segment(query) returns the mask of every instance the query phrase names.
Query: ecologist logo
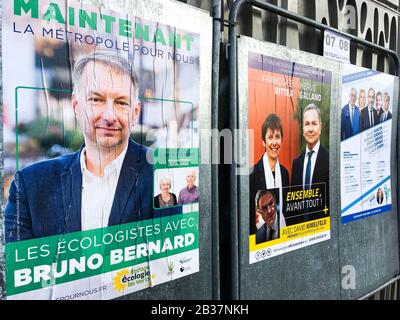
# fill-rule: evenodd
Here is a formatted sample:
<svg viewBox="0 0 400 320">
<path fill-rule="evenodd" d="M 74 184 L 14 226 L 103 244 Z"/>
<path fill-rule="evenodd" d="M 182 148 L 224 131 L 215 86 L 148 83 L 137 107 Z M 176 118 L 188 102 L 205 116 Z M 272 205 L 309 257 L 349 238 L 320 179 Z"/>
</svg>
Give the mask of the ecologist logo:
<svg viewBox="0 0 400 320">
<path fill-rule="evenodd" d="M 128 269 L 124 269 L 120 271 L 119 271 L 114 279 L 113 278 L 114 290 L 120 292 L 127 288 L 127 283 L 122 282 L 122 278 L 129 274 L 129 273 Z"/>
<path fill-rule="evenodd" d="M 136 285 L 145 284 L 150 285 L 150 272 L 148 267 L 141 267 L 137 268 L 133 268 L 129 271 L 128 269 L 124 269 L 118 272 L 116 276 L 113 279 L 114 290 L 120 292 L 124 291 L 127 287 L 131 287 Z"/>
</svg>

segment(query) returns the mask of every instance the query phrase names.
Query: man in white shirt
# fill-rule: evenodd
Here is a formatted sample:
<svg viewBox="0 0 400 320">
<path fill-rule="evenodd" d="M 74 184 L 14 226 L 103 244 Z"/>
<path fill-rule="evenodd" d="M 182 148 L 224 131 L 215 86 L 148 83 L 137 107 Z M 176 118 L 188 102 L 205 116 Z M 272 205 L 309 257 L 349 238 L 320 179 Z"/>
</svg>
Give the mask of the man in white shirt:
<svg viewBox="0 0 400 320">
<path fill-rule="evenodd" d="M 141 106 L 138 97 L 138 90 L 137 81 L 128 62 L 115 55 L 103 56 L 97 53 L 90 57 L 86 57 L 76 63 L 74 71 L 74 82 L 73 107 L 80 126 L 84 134 L 85 145 L 80 154 L 80 164 L 83 177 L 82 182 L 82 203 L 81 214 L 82 230 L 104 227 L 109 225 L 110 216 L 118 181 L 127 150 L 131 127 L 137 122 Z"/>
<path fill-rule="evenodd" d="M 6 241 L 9 242 L 110 226 L 153 218 L 152 191 L 153 172 L 152 165 L 146 160 L 149 149 L 129 139 L 131 127 L 137 122 L 141 107 L 138 97 L 138 83 L 131 63 L 116 53 L 95 51 L 91 54 L 80 58 L 76 61 L 73 72 L 74 87 L 72 99 L 73 109 L 84 137 L 85 145 L 80 151 L 43 162 L 34 164 L 17 172 L 10 189 L 10 195 L 5 214 Z"/>
<path fill-rule="evenodd" d="M 297 158 L 293 160 L 292 166 L 291 185 L 299 187 L 306 190 L 311 189 L 314 184 L 325 185 L 325 190 L 320 191 L 324 193 L 323 198 L 327 207 L 329 206 L 329 152 L 321 145 L 320 140 L 322 129 L 321 113 L 319 108 L 314 104 L 310 104 L 303 110 L 303 136 L 306 142 L 306 150 L 300 154 Z M 314 215 L 313 219 L 327 214 L 323 212 L 319 215 Z M 309 220 L 308 214 L 303 216 L 303 221 Z M 293 224 L 294 220 L 290 222 Z"/>
</svg>

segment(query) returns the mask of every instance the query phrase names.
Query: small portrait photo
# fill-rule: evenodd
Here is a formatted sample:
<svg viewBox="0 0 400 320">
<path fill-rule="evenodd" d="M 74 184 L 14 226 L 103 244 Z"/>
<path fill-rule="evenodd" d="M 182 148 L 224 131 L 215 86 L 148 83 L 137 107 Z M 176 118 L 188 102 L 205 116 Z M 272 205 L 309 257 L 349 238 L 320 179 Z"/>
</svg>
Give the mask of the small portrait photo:
<svg viewBox="0 0 400 320">
<path fill-rule="evenodd" d="M 280 232 L 279 197 L 279 189 L 266 189 L 257 191 L 255 200 L 256 202 L 256 220 L 264 222 L 262 226 L 257 230 L 256 235 L 256 244 L 262 243 L 280 238 Z"/>
<path fill-rule="evenodd" d="M 155 209 L 160 209 L 187 204 L 198 203 L 199 201 L 198 172 L 200 168 L 197 167 L 189 167 L 185 168 L 161 169 L 154 171 L 154 191 L 153 205 Z"/>
<path fill-rule="evenodd" d="M 380 187 L 377 191 L 376 196 L 376 200 L 378 204 L 382 204 L 383 202 L 384 196 L 383 192 L 381 188 Z"/>
</svg>

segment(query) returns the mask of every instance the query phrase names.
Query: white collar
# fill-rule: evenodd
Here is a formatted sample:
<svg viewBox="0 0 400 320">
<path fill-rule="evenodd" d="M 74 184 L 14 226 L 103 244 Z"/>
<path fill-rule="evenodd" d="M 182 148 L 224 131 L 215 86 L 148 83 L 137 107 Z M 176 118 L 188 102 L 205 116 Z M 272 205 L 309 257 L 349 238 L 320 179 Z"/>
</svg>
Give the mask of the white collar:
<svg viewBox="0 0 400 320">
<path fill-rule="evenodd" d="M 263 156 L 263 160 L 264 172 L 267 189 L 274 188 L 278 188 L 282 187 L 281 180 L 281 176 L 279 160 L 277 158 L 277 161 L 274 169 L 275 175 L 276 176 L 273 176 L 272 171 L 270 167 L 267 154 L 266 155 L 266 151 Z"/>
<path fill-rule="evenodd" d="M 319 150 L 320 144 L 320 140 L 318 140 L 317 144 L 314 146 L 312 150 L 313 150 L 315 154 L 316 155 L 317 155 Z M 308 145 L 306 145 L 306 157 L 309 151 L 311 151 L 309 148 L 308 150 Z"/>
<path fill-rule="evenodd" d="M 107 165 L 104 169 L 104 173 L 103 177 L 109 175 L 111 171 L 116 169 L 118 173 L 120 172 L 125 156 L 127 152 L 129 142 L 122 151 L 120 155 Z M 81 152 L 80 157 L 80 163 L 82 175 L 88 174 L 89 175 L 94 177 L 94 175 L 87 169 L 86 162 L 86 147 L 84 147 Z"/>
</svg>

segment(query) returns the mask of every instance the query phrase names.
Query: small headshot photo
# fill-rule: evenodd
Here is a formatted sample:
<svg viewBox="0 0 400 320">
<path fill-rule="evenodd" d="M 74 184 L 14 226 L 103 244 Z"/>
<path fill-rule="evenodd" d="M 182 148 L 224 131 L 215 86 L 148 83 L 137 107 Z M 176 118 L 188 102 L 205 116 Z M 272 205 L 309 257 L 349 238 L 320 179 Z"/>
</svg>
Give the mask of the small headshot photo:
<svg viewBox="0 0 400 320">
<path fill-rule="evenodd" d="M 279 209 L 279 189 L 270 189 L 266 190 L 259 190 L 256 195 L 256 207 L 257 213 L 261 216 L 264 221 L 264 223 L 261 227 L 256 234 L 256 244 L 257 244 L 277 239 L 280 237 Z"/>
<path fill-rule="evenodd" d="M 164 212 L 163 215 L 172 207 L 182 207 L 182 205 L 198 203 L 200 193 L 198 185 L 198 175 L 199 167 L 187 167 L 185 168 L 168 168 L 158 169 L 154 172 L 153 195 L 153 207 Z"/>
<path fill-rule="evenodd" d="M 180 192 L 179 193 L 178 204 L 189 204 L 199 202 L 199 193 L 200 195 L 199 187 L 195 185 L 197 177 L 197 170 L 192 168 L 189 168 L 186 172 L 185 180 L 186 182 L 186 186 L 182 188 Z"/>
<path fill-rule="evenodd" d="M 378 204 L 382 204 L 383 202 L 384 197 L 383 192 L 381 188 L 380 187 L 377 191 L 376 198 L 376 200 Z"/>
<path fill-rule="evenodd" d="M 171 207 L 177 205 L 177 198 L 175 194 L 171 192 L 171 179 L 168 177 L 163 176 L 159 181 L 159 183 L 160 193 L 156 196 L 154 198 L 154 207 L 156 208 L 160 208 Z"/>
</svg>

